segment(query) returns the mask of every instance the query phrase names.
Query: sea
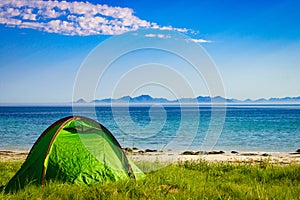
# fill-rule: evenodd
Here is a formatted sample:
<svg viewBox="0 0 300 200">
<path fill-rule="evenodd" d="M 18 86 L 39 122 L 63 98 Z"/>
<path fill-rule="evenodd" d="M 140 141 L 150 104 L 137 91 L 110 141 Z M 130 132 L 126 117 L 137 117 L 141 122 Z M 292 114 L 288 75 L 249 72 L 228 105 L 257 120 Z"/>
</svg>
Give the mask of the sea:
<svg viewBox="0 0 300 200">
<path fill-rule="evenodd" d="M 29 151 L 34 143 L 46 128 L 59 119 L 67 116 L 78 115 L 89 117 L 96 120 L 108 129 L 109 129 L 123 147 L 135 147 L 141 149 L 174 150 L 203 150 L 246 151 L 285 152 L 293 152 L 300 148 L 300 105 L 252 105 L 229 105 L 225 106 L 203 105 L 180 106 L 172 105 L 164 105 L 152 106 L 148 105 L 130 106 L 95 106 L 97 107 L 86 106 L 79 107 L 65 106 L 0 106 L 0 150 L 19 151 Z"/>
</svg>

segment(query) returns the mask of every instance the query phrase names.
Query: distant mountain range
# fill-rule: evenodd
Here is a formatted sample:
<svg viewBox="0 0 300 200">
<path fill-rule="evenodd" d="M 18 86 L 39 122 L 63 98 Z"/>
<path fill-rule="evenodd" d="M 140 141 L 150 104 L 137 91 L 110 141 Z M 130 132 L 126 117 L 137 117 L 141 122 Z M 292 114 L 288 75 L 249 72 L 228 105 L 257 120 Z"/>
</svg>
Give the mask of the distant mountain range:
<svg viewBox="0 0 300 200">
<path fill-rule="evenodd" d="M 126 96 L 116 99 L 107 98 L 105 99 L 99 99 L 101 100 L 96 99 L 90 102 L 85 101 L 84 99 L 80 99 L 73 103 L 84 104 L 92 103 L 99 104 L 119 103 L 146 104 L 152 104 L 156 103 L 165 104 L 172 104 L 185 103 L 189 104 L 198 103 L 234 103 L 238 104 L 239 103 L 243 103 L 247 104 L 254 103 L 265 104 L 263 103 L 279 104 L 284 103 L 289 104 L 287 103 L 294 104 L 300 104 L 300 96 L 296 97 L 271 98 L 267 99 L 262 98 L 260 99 L 254 100 L 248 99 L 244 100 L 240 100 L 231 98 L 231 99 L 224 98 L 220 96 L 213 97 L 207 96 L 199 96 L 195 98 L 183 98 L 176 100 L 169 100 L 165 98 L 154 98 L 149 95 L 139 95 L 141 96 L 134 97 Z"/>
</svg>

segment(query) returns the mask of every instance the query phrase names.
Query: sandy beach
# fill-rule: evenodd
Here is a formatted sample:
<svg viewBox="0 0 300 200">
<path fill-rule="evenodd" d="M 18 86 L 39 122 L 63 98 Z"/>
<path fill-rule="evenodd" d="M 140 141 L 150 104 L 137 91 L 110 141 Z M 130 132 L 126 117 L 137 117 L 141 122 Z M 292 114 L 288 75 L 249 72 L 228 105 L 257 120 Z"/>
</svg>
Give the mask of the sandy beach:
<svg viewBox="0 0 300 200">
<path fill-rule="evenodd" d="M 270 163 L 279 164 L 283 164 L 300 163 L 300 152 L 297 151 L 293 152 L 254 152 L 234 151 L 230 152 L 222 151 L 211 151 L 207 152 L 193 151 L 185 151 L 181 152 L 177 151 L 160 151 L 147 149 L 145 150 L 125 148 L 126 153 L 132 160 L 137 162 L 142 161 L 155 162 L 159 162 L 167 164 L 175 163 L 179 161 L 194 160 L 201 160 L 209 162 L 219 162 L 242 163 L 259 163 L 263 161 L 267 161 Z M 0 150 L 0 162 L 15 161 L 24 161 L 28 154 L 28 152 L 22 151 L 10 151 Z"/>
<path fill-rule="evenodd" d="M 17 161 L 24 161 L 26 158 L 28 154 L 28 152 L 24 151 L 16 151 L 4 150 L 0 150 L 0 162 L 5 162 L 10 161 L 8 162 Z"/>
<path fill-rule="evenodd" d="M 240 152 L 236 153 L 226 152 L 221 151 L 222 153 L 216 152 L 210 152 L 199 155 L 187 155 L 188 153 L 185 154 L 176 152 L 160 152 L 146 153 L 142 155 L 133 153 L 128 155 L 135 161 L 148 161 L 152 162 L 159 161 L 165 163 L 174 163 L 180 161 L 184 161 L 201 160 L 209 162 L 219 162 L 242 163 L 259 163 L 263 161 L 268 161 L 269 163 L 280 164 L 300 163 L 300 153 L 294 152 L 296 153 L 290 152 L 292 153 L 284 152 Z"/>
</svg>

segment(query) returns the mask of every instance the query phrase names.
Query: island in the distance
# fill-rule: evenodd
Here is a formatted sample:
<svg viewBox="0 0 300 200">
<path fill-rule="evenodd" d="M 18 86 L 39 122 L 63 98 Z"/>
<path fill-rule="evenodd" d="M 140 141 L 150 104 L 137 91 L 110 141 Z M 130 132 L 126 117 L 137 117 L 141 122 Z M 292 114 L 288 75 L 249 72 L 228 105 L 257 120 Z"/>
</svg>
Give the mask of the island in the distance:
<svg viewBox="0 0 300 200">
<path fill-rule="evenodd" d="M 164 98 L 159 98 L 151 97 L 150 95 L 142 94 L 144 95 L 136 96 L 137 97 L 124 96 L 120 98 L 116 98 L 96 99 L 89 102 L 83 99 L 79 99 L 73 103 L 84 104 L 92 103 L 95 104 L 100 104 L 121 103 L 144 104 L 153 104 L 157 103 L 164 104 L 174 104 L 185 103 L 189 104 L 198 103 L 223 103 L 244 104 L 253 104 L 251 103 L 258 104 L 300 104 L 300 96 L 296 97 L 269 98 L 269 99 L 262 98 L 255 100 L 248 99 L 244 100 L 242 100 L 231 98 L 230 99 L 219 96 L 214 97 L 206 96 L 200 96 L 193 98 L 183 98 L 175 100 L 171 100 Z"/>
</svg>

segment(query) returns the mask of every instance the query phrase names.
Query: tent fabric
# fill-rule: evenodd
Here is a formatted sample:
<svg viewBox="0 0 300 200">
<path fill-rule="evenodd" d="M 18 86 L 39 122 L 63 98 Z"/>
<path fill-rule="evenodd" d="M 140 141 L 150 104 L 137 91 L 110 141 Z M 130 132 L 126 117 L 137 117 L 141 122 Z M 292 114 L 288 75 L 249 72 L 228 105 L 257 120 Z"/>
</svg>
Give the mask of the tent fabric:
<svg viewBox="0 0 300 200">
<path fill-rule="evenodd" d="M 91 185 L 105 181 L 117 181 L 131 178 L 138 179 L 144 176 L 142 171 L 130 160 L 126 156 L 121 147 L 110 131 L 96 121 L 85 117 L 77 116 L 70 116 L 57 121 L 45 130 L 33 146 L 26 160 L 21 167 L 21 168 L 8 183 L 5 188 L 6 192 L 19 190 L 29 184 L 44 185 L 46 181 L 54 180 L 82 185 Z"/>
</svg>

